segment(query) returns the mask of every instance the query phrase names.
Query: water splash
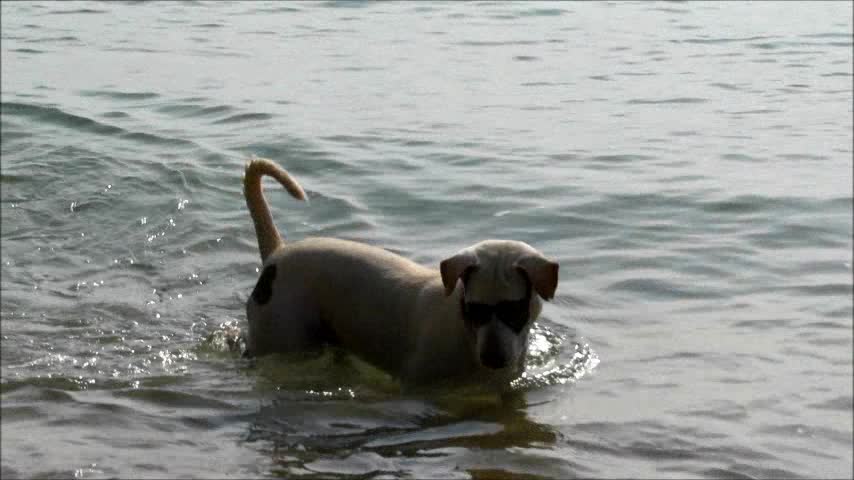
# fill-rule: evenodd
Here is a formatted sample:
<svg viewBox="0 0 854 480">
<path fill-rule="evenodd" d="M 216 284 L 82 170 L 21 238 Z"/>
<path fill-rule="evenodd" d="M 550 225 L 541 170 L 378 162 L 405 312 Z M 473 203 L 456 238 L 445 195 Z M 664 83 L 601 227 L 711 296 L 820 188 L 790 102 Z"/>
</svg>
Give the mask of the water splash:
<svg viewBox="0 0 854 480">
<path fill-rule="evenodd" d="M 525 372 L 511 382 L 510 386 L 512 390 L 525 390 L 574 382 L 593 370 L 600 362 L 598 355 L 588 344 L 571 341 L 568 334 L 558 332 L 557 326 L 551 327 L 542 322 L 538 322 L 531 331 L 529 343 L 529 355 Z"/>
</svg>

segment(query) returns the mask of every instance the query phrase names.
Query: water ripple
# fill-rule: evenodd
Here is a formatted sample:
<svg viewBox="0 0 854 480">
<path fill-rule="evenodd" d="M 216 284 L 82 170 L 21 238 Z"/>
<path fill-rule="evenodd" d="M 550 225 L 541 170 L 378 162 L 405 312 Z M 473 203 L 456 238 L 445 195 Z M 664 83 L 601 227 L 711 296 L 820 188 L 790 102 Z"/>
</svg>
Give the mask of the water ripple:
<svg viewBox="0 0 854 480">
<path fill-rule="evenodd" d="M 709 99 L 692 97 L 673 97 L 675 98 L 653 99 L 632 99 L 627 101 L 626 103 L 632 105 L 657 104 L 684 104 L 705 103 L 709 101 Z"/>
<path fill-rule="evenodd" d="M 222 119 L 217 120 L 212 123 L 217 124 L 225 124 L 242 123 L 269 120 L 273 118 L 273 115 L 265 113 L 245 113 L 230 116 Z"/>
<path fill-rule="evenodd" d="M 198 146 L 193 142 L 179 138 L 172 138 L 145 132 L 138 132 L 128 131 L 123 128 L 108 124 L 99 122 L 90 118 L 65 112 L 55 107 L 48 107 L 31 104 L 12 102 L 3 102 L 0 106 L 5 114 L 24 117 L 30 120 L 47 123 L 76 130 L 82 133 L 89 133 L 106 136 L 110 136 L 147 144 L 154 144 L 187 148 L 195 148 Z"/>
<path fill-rule="evenodd" d="M 89 14 L 97 14 L 108 13 L 108 10 L 85 8 L 80 9 L 60 10 L 52 10 L 47 12 L 47 14 L 52 15 L 66 15 Z"/>
<path fill-rule="evenodd" d="M 152 92 L 125 92 L 115 91 L 93 90 L 80 91 L 80 95 L 91 97 L 102 97 L 114 100 L 145 100 L 157 98 L 160 96 L 156 93 Z"/>
</svg>

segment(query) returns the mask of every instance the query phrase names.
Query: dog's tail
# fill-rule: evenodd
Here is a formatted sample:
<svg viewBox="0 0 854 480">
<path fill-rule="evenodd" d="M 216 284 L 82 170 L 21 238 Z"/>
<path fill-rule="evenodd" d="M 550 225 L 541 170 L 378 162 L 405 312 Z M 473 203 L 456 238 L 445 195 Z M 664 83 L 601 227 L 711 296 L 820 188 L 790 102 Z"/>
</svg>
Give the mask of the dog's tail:
<svg viewBox="0 0 854 480">
<path fill-rule="evenodd" d="M 270 160 L 261 158 L 254 158 L 246 164 L 244 176 L 244 193 L 247 205 L 254 224 L 262 262 L 274 251 L 284 244 L 281 235 L 273 222 L 269 207 L 264 195 L 261 181 L 264 175 L 268 175 L 274 178 L 295 198 L 299 200 L 306 200 L 306 195 L 299 183 L 295 180 L 282 168 Z"/>
</svg>

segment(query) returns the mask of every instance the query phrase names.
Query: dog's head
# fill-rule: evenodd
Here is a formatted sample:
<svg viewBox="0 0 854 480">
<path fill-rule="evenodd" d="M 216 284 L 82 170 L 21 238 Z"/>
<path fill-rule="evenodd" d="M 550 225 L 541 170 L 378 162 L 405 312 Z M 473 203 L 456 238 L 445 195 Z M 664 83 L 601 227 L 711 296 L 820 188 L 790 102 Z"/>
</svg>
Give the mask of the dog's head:
<svg viewBox="0 0 854 480">
<path fill-rule="evenodd" d="M 540 298 L 550 300 L 554 295 L 558 280 L 558 264 L 549 260 L 532 247 L 522 242 L 505 240 L 487 240 L 472 246 L 441 262 L 440 271 L 446 295 L 451 295 L 461 282 L 463 290 L 460 307 L 467 331 L 477 359 L 483 366 L 494 369 L 520 366 L 525 356 L 529 329 L 541 310 Z"/>
</svg>

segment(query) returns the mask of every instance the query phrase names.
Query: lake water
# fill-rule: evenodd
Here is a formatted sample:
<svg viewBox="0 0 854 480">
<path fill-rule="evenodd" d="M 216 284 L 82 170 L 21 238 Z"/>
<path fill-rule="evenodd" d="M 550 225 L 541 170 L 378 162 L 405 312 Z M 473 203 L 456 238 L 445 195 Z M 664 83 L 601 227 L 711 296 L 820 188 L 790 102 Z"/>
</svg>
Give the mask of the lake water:
<svg viewBox="0 0 854 480">
<path fill-rule="evenodd" d="M 2 2 L 2 477 L 207 477 L 286 476 L 293 478 L 844 477 L 852 476 L 852 3 L 506 3 Z M 304 358 L 268 357 L 252 363 L 229 351 L 223 339 L 231 328 L 245 324 L 244 303 L 258 277 L 259 253 L 240 187 L 244 161 L 252 154 L 272 158 L 287 168 L 309 192 L 310 204 L 297 203 L 271 182 L 266 189 L 277 223 L 291 239 L 325 235 L 362 240 L 430 265 L 485 237 L 526 241 L 560 262 L 560 285 L 533 333 L 528 375 L 503 400 L 478 390 L 408 392 L 357 359 L 330 354 Z"/>
</svg>

